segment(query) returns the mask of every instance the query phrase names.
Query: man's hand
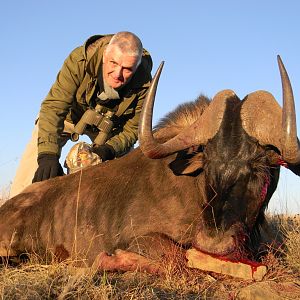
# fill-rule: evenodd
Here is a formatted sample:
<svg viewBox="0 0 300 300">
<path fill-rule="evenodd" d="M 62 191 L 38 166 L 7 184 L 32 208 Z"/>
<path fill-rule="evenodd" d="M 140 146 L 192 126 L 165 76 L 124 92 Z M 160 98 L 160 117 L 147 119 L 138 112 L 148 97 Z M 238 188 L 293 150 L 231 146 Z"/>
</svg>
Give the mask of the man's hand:
<svg viewBox="0 0 300 300">
<path fill-rule="evenodd" d="M 99 156 L 102 160 L 103 161 L 110 160 L 114 159 L 116 154 L 114 148 L 108 145 L 93 145 L 92 149 L 92 153 L 93 152 Z"/>
<path fill-rule="evenodd" d="M 62 168 L 59 162 L 59 159 L 57 155 L 53 154 L 40 154 L 37 159 L 38 163 L 38 168 L 35 173 L 32 183 L 46 180 L 53 177 L 65 175 Z"/>
</svg>

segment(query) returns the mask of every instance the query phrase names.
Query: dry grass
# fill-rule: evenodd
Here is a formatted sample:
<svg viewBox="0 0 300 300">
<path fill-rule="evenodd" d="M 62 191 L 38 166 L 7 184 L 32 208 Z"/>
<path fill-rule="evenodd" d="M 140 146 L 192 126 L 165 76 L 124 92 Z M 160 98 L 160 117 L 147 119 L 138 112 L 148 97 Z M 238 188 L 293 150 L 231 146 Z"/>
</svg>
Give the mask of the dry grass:
<svg viewBox="0 0 300 300">
<path fill-rule="evenodd" d="M 28 261 L 13 268 L 5 263 L 0 266 L 0 299 L 105 299 L 238 299 L 250 299 L 252 298 L 239 298 L 239 291 L 253 286 L 253 281 L 245 281 L 223 275 L 203 272 L 199 270 L 186 267 L 185 260 L 182 253 L 173 252 L 165 261 L 164 266 L 167 274 L 162 277 L 136 272 L 115 273 L 95 272 L 89 269 L 75 268 L 73 262 L 55 263 L 47 264 L 41 259 L 35 255 L 30 256 Z M 274 249 L 270 249 L 263 262 L 268 266 L 268 272 L 262 282 L 268 284 L 284 293 L 294 299 L 300 299 L 300 294 L 297 289 L 293 294 L 293 288 L 286 288 L 285 283 L 300 284 L 300 216 L 272 216 L 269 217 L 272 230 L 285 236 L 285 248 L 279 252 L 280 256 L 274 255 Z M 254 290 L 259 290 L 257 285 Z M 261 290 L 265 289 L 264 285 Z"/>
<path fill-rule="evenodd" d="M 282 230 L 287 237 L 286 243 L 285 243 L 287 248 L 286 251 L 286 262 L 289 267 L 296 273 L 299 275 L 300 273 L 300 215 L 296 215 L 294 216 L 286 217 L 285 224 L 285 226 L 282 226 Z"/>
<path fill-rule="evenodd" d="M 10 185 L 6 187 L 3 187 L 0 191 L 0 207 L 3 203 L 4 204 L 5 201 L 9 199 L 10 189 Z"/>
<path fill-rule="evenodd" d="M 253 282 L 236 279 L 223 275 L 211 273 L 210 274 L 194 269 L 190 269 L 185 266 L 184 260 L 181 254 L 174 252 L 165 262 L 166 276 L 162 277 L 136 272 L 117 273 L 93 272 L 88 269 L 73 268 L 72 262 L 66 263 L 54 263 L 47 265 L 36 256 L 31 256 L 29 261 L 16 267 L 10 267 L 4 264 L 0 270 L 0 299 L 7 299 L 235 299 L 241 288 L 251 286 Z M 285 282 L 300 283 L 300 238 L 299 234 L 300 226 L 299 219 L 277 216 L 272 219 L 273 226 L 284 233 L 287 239 L 286 244 L 285 255 L 279 258 L 270 251 L 264 259 L 269 271 L 263 281 L 281 284 Z"/>
</svg>

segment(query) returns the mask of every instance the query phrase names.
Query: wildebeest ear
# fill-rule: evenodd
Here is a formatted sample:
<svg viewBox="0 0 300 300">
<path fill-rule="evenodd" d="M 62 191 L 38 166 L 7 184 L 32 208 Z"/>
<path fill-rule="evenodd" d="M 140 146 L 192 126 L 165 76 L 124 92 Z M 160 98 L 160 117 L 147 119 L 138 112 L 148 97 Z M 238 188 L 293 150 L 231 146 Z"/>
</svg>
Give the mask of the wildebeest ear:
<svg viewBox="0 0 300 300">
<path fill-rule="evenodd" d="M 203 166 L 203 153 L 201 152 L 190 154 L 186 153 L 182 154 L 182 150 L 180 154 L 179 152 L 175 160 L 170 163 L 169 166 L 175 175 L 196 175 L 202 170 Z"/>
</svg>

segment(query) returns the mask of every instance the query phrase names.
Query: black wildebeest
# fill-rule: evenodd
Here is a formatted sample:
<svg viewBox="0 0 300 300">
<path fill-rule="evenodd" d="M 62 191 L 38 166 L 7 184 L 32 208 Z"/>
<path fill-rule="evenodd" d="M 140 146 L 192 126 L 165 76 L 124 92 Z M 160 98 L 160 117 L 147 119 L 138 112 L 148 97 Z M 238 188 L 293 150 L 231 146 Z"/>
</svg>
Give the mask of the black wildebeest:
<svg viewBox="0 0 300 300">
<path fill-rule="evenodd" d="M 183 248 L 193 246 L 202 251 L 216 255 L 233 256 L 248 245 L 259 243 L 260 229 L 266 222 L 264 212 L 277 186 L 280 167 L 283 161 L 295 173 L 299 175 L 300 153 L 296 130 L 296 119 L 292 89 L 284 66 L 278 56 L 283 89 L 283 105 L 282 109 L 270 93 L 261 90 L 248 95 L 241 101 L 231 89 L 220 92 L 210 101 L 201 95 L 194 103 L 184 104 L 164 118 L 153 132 L 151 126 L 153 104 L 161 66 L 153 80 L 142 112 L 139 133 L 140 147 L 123 157 L 109 162 L 87 168 L 77 173 L 52 179 L 31 185 L 20 194 L 6 202 L 0 209 L 0 255 L 18 255 L 26 251 L 42 253 L 48 251 L 63 259 L 73 255 L 86 260 L 87 264 L 92 264 L 97 256 L 99 267 L 107 269 L 134 269 L 138 267 L 153 272 L 158 271 L 158 267 L 152 263 L 153 253 L 163 251 L 164 245 L 173 244 Z"/>
</svg>

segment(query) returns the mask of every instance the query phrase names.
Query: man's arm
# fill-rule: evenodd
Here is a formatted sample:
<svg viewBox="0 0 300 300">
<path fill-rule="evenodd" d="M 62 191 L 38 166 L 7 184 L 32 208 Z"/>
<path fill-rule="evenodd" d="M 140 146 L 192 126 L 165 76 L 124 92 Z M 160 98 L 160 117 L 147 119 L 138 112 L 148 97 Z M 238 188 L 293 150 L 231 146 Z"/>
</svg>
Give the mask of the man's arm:
<svg viewBox="0 0 300 300">
<path fill-rule="evenodd" d="M 38 163 L 38 167 L 33 178 L 32 182 L 39 182 L 54 177 L 63 175 L 63 170 L 59 162 L 61 150 L 59 139 L 64 127 L 64 121 L 75 98 L 76 92 L 82 79 L 82 72 L 80 72 L 80 64 L 84 64 L 84 60 L 80 58 L 81 46 L 72 52 L 65 61 L 62 68 L 58 74 L 56 80 L 42 104 L 39 116 L 38 149 L 38 155 L 37 159 Z"/>
</svg>

